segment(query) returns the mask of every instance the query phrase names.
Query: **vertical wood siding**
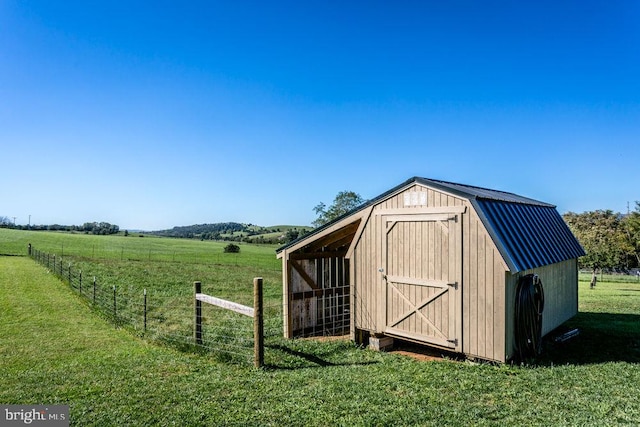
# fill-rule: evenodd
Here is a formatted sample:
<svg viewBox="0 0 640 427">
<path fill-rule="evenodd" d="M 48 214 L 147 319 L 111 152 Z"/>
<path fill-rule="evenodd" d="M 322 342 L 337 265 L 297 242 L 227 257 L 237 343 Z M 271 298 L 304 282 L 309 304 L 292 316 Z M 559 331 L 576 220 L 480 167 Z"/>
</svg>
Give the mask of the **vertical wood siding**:
<svg viewBox="0 0 640 427">
<path fill-rule="evenodd" d="M 355 328 L 380 333 L 384 328 L 387 315 L 383 306 L 386 289 L 383 274 L 379 272 L 385 258 L 383 251 L 386 245 L 386 227 L 380 215 L 374 215 L 377 211 L 395 209 L 409 213 L 415 207 L 404 207 L 404 194 L 408 192 L 427 192 L 427 204 L 422 207 L 464 206 L 463 200 L 420 185 L 413 186 L 386 199 L 374 207 L 373 213 L 353 253 L 352 264 L 353 272 L 354 324 Z M 422 262 L 410 262 L 410 245 L 400 245 L 405 253 L 393 258 L 397 264 L 393 268 L 411 275 L 423 275 L 427 272 L 434 277 L 442 277 L 443 250 L 449 250 L 430 227 L 437 227 L 433 224 L 419 223 L 407 223 L 399 228 L 403 241 L 412 239 L 413 247 L 419 250 L 426 247 L 434 248 L 432 255 L 423 257 Z M 441 316 L 443 302 L 439 301 L 428 309 L 435 316 Z M 396 303 L 399 309 L 406 308 L 406 303 L 402 303 L 395 294 Z M 460 259 L 451 260 L 451 268 L 455 268 Z M 409 324 L 416 321 L 410 319 L 408 327 L 416 327 Z M 419 290 L 405 290 L 409 292 L 419 292 Z"/>
<path fill-rule="evenodd" d="M 474 210 L 469 203 L 467 213 L 464 217 L 463 230 L 463 308 L 462 312 L 463 320 L 463 352 L 468 355 L 489 360 L 505 361 L 505 289 L 505 280 L 507 268 L 497 248 Z"/>
<path fill-rule="evenodd" d="M 513 353 L 515 287 L 518 275 L 512 275 L 500 253 L 470 202 L 427 187 L 416 184 L 376 204 L 351 257 L 352 274 L 353 320 L 352 328 L 378 333 L 384 331 L 386 319 L 410 307 L 396 294 L 389 294 L 391 307 L 383 307 L 386 289 L 383 274 L 378 271 L 385 261 L 386 229 L 382 214 L 375 215 L 377 211 L 394 209 L 409 212 L 416 207 L 404 207 L 404 193 L 418 191 L 427 193 L 427 207 L 466 206 L 466 213 L 462 215 L 462 247 L 455 260 L 449 260 L 450 267 L 443 267 L 443 254 L 448 252 L 447 244 L 434 230 L 437 225 L 424 222 L 406 223 L 395 230 L 399 250 L 404 251 L 393 258 L 390 268 L 410 277 L 442 277 L 445 269 L 459 268 L 461 277 L 462 309 L 457 315 L 462 323 L 461 351 L 469 356 L 502 362 L 507 361 Z M 576 259 L 564 262 L 521 273 L 536 273 L 542 278 L 546 298 L 543 319 L 543 335 L 577 314 L 577 274 Z M 418 300 L 433 291 L 400 285 L 399 290 Z M 438 302 L 427 308 L 429 318 L 442 319 L 448 309 Z M 430 327 L 416 324 L 416 318 L 409 318 L 399 327 L 431 333 Z M 410 249 L 423 252 L 420 263 L 409 253 Z M 427 255 L 424 248 L 429 248 L 434 252 Z M 447 329 L 439 319 L 437 326 Z"/>
</svg>

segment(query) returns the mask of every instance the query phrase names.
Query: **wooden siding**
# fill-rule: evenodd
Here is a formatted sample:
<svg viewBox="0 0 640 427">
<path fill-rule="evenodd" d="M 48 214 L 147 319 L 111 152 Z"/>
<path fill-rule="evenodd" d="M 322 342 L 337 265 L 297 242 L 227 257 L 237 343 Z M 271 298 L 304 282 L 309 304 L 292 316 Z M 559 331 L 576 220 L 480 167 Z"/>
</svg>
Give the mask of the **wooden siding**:
<svg viewBox="0 0 640 427">
<path fill-rule="evenodd" d="M 385 299 L 385 283 L 380 268 L 384 268 L 383 264 L 385 257 L 383 253 L 386 245 L 386 228 L 381 213 L 416 214 L 432 208 L 442 208 L 455 206 L 459 209 L 465 205 L 462 199 L 416 184 L 408 187 L 389 197 L 373 207 L 373 213 L 368 220 L 360 238 L 351 252 L 352 267 L 352 287 L 354 323 L 353 327 L 375 333 L 382 333 L 385 327 L 386 311 L 383 306 Z M 407 193 L 424 193 L 426 197 L 420 196 L 413 197 L 409 194 L 409 200 L 420 202 L 424 200 L 427 204 L 405 206 L 405 197 Z M 431 258 L 422 268 L 435 270 L 435 258 Z M 436 243 L 424 241 L 424 245 Z"/>
<path fill-rule="evenodd" d="M 459 198 L 417 184 L 375 205 L 373 212 L 353 252 L 352 269 L 354 321 L 352 327 L 380 334 L 385 330 L 386 312 L 383 306 L 386 286 L 382 275 L 378 270 L 383 267 L 386 230 L 381 213 L 418 213 L 422 207 L 404 207 L 405 192 L 426 192 L 426 204 L 423 208 L 455 207 L 467 209 L 462 216 L 462 248 L 454 263 L 461 271 L 461 312 L 456 314 L 461 325 L 460 351 L 471 356 L 498 361 L 506 361 L 505 350 L 506 346 L 505 321 L 506 308 L 505 290 L 506 264 L 469 202 Z M 420 246 L 433 248 L 435 254 L 423 257 L 425 265 L 412 267 L 435 272 L 441 258 L 439 242 L 434 241 L 435 233 L 427 232 L 425 241 Z"/>
<path fill-rule="evenodd" d="M 512 274 L 506 261 L 474 207 L 473 201 L 414 182 L 392 190 L 361 211 L 321 230 L 310 240 L 303 240 L 282 252 L 285 305 L 285 336 L 292 336 L 294 331 L 324 328 L 326 318 L 333 318 L 335 310 L 318 301 L 326 288 L 342 288 L 343 298 L 335 306 L 350 304 L 346 312 L 352 339 L 363 337 L 358 331 L 402 337 L 410 340 L 454 349 L 472 357 L 501 362 L 509 360 L 513 356 L 515 292 L 518 277 L 530 273 L 538 274 L 542 280 L 546 296 L 543 317 L 543 334 L 547 334 L 577 313 L 577 260 L 573 259 L 556 264 Z M 454 292 L 445 291 L 451 283 L 455 281 Z M 334 297 L 338 293 L 332 289 L 329 293 Z"/>
<path fill-rule="evenodd" d="M 571 259 L 566 261 L 524 271 L 518 274 L 507 276 L 507 282 L 509 309 L 506 314 L 508 323 L 507 334 L 508 339 L 507 348 L 508 358 L 513 354 L 514 342 L 514 325 L 515 291 L 519 277 L 528 274 L 537 274 L 542 282 L 545 299 L 544 303 L 542 332 L 543 336 L 552 331 L 578 313 L 578 280 L 577 259 Z"/>
<path fill-rule="evenodd" d="M 505 361 L 505 312 L 506 308 L 505 289 L 505 275 L 507 267 L 499 252 L 479 218 L 477 214 L 469 204 L 468 214 L 464 216 L 463 233 L 463 352 L 471 356 L 494 361 Z"/>
</svg>

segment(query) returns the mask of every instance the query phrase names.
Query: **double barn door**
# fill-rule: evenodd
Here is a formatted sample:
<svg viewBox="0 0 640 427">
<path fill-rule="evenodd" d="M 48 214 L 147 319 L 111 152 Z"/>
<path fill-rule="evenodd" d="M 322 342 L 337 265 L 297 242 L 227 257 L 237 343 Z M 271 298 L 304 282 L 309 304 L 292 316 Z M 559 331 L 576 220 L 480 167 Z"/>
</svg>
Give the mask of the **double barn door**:
<svg viewBox="0 0 640 427">
<path fill-rule="evenodd" d="M 461 351 L 462 317 L 461 309 L 462 249 L 461 211 L 418 214 L 382 215 L 382 223 L 385 233 L 383 240 L 383 266 L 380 270 L 384 277 L 384 296 L 382 300 L 384 317 L 384 334 L 436 345 L 457 351 Z"/>
</svg>

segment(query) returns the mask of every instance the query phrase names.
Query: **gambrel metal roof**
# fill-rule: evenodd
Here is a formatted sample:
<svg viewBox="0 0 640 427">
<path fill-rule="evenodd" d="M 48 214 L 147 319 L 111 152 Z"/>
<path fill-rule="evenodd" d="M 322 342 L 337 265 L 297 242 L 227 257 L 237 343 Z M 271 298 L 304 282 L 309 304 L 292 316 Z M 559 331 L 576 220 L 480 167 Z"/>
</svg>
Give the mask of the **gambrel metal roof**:
<svg viewBox="0 0 640 427">
<path fill-rule="evenodd" d="M 509 269 L 513 273 L 560 262 L 585 255 L 584 251 L 556 209 L 554 205 L 507 192 L 427 178 L 414 177 L 360 206 L 348 213 L 277 250 L 278 253 L 304 240 L 312 241 L 313 236 L 352 215 L 376 204 L 406 187 L 417 183 L 429 187 L 469 200 L 497 247 Z"/>
<path fill-rule="evenodd" d="M 583 249 L 558 212 L 554 205 L 506 192 L 478 187 L 423 178 L 414 178 L 415 182 L 451 193 L 467 199 L 471 202 L 512 273 L 552 264 L 585 255 Z"/>
</svg>

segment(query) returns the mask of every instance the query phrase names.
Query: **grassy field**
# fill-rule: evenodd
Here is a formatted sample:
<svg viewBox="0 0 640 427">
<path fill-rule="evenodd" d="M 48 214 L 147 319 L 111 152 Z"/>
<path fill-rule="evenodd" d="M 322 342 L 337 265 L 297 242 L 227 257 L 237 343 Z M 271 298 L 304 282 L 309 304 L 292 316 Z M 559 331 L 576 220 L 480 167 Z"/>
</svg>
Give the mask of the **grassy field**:
<svg viewBox="0 0 640 427">
<path fill-rule="evenodd" d="M 140 237 L 135 232 L 126 237 L 122 235 L 102 236 L 78 233 L 31 231 L 0 229 L 0 255 L 26 255 L 29 242 L 40 250 L 65 258 L 70 257 L 97 260 L 177 262 L 199 264 L 217 264 L 247 266 L 275 271 L 280 271 L 280 261 L 275 258 L 276 245 L 259 245 L 233 242 L 241 247 L 240 254 L 224 253 L 223 249 L 229 242 L 206 241 L 183 239 L 162 238 L 150 236 Z"/>
<path fill-rule="evenodd" d="M 0 229 L 0 252 L 18 256 L 31 243 L 33 249 L 46 254 L 44 262 L 48 269 L 54 270 L 68 282 L 70 277 L 73 287 L 109 317 L 113 312 L 113 287 L 116 287 L 116 320 L 119 325 L 131 328 L 139 335 L 171 343 L 180 347 L 193 345 L 193 281 L 201 281 L 203 293 L 249 306 L 253 305 L 253 277 L 262 277 L 264 282 L 265 334 L 272 342 L 282 335 L 281 268 L 275 257 L 275 246 L 242 244 L 240 254 L 223 253 L 225 242 L 217 242 L 167 238 L 145 238 L 46 232 L 32 232 Z M 253 334 L 252 319 L 235 313 L 205 304 L 203 310 L 204 348 L 223 360 L 248 363 L 253 356 Z M 144 320 L 146 291 L 146 329 Z M 92 282 L 96 279 L 95 292 Z"/>
<path fill-rule="evenodd" d="M 256 370 L 245 364 L 224 363 L 208 354 L 184 352 L 145 340 L 95 314 L 88 301 L 27 257 L 0 257 L 0 403 L 70 404 L 73 425 L 488 425 L 637 425 L 640 415 L 640 286 L 630 283 L 600 282 L 595 290 L 586 282 L 580 282 L 580 313 L 565 326 L 580 328 L 580 335 L 562 345 L 546 340 L 543 357 L 533 365 L 523 366 L 481 364 L 449 360 L 424 362 L 393 354 L 377 353 L 359 348 L 346 341 L 282 340 L 269 344 L 266 369 Z M 220 276 L 204 281 L 222 286 L 226 276 L 253 267 L 219 264 Z M 115 256 L 97 264 L 106 271 L 121 261 Z M 0 253 L 12 253 L 1 239 L 21 239 L 0 232 Z M 162 282 L 175 273 L 153 275 L 152 282 Z M 122 261 L 151 268 L 150 261 Z M 185 263 L 155 262 L 168 268 Z M 130 280 L 143 280 L 145 273 Z M 15 247 L 26 247 L 23 241 Z M 277 272 L 270 280 L 277 281 Z"/>
</svg>

